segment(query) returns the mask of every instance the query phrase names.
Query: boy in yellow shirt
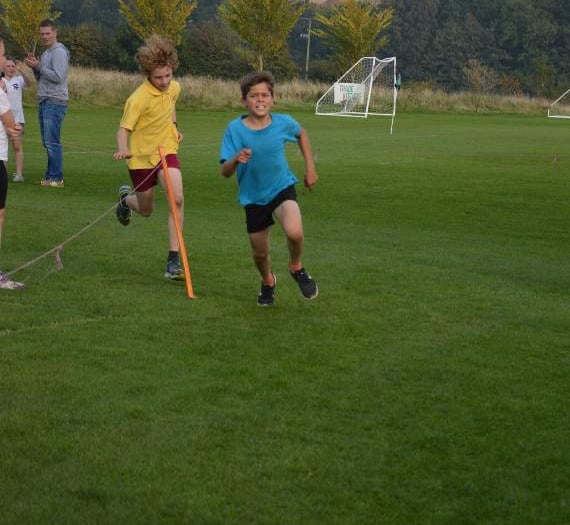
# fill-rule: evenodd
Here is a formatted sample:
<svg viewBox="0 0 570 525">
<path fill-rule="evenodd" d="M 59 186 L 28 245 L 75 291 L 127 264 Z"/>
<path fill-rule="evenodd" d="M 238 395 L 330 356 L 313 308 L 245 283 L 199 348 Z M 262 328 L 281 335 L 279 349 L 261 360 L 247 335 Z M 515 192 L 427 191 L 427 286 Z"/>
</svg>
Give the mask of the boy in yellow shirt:
<svg viewBox="0 0 570 525">
<path fill-rule="evenodd" d="M 179 220 L 182 226 L 184 215 L 184 200 L 182 178 L 179 159 L 177 155 L 179 143 L 183 137 L 176 127 L 176 103 L 181 89 L 179 83 L 173 80 L 173 73 L 179 64 L 175 46 L 167 39 L 155 35 L 148 38 L 137 53 L 136 59 L 146 79 L 127 99 L 117 135 L 117 152 L 112 156 L 116 160 L 126 159 L 134 190 L 128 185 L 119 187 L 119 200 L 116 211 L 118 221 L 125 226 L 129 225 L 133 210 L 146 218 L 152 214 L 154 207 L 154 188 L 159 183 L 165 188 L 164 178 L 158 147 L 163 145 L 170 176 Z M 174 218 L 171 211 L 168 218 L 169 252 L 166 266 L 165 277 L 175 280 L 184 280 L 184 274 L 179 257 L 179 249 Z"/>
</svg>

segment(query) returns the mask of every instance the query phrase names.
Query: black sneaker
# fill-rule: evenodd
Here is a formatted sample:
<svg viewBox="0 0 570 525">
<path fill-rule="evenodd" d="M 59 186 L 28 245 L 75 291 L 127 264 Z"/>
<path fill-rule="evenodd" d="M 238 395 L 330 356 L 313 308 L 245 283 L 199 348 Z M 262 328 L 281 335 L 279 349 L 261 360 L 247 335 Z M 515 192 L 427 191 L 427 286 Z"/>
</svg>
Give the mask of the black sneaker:
<svg viewBox="0 0 570 525">
<path fill-rule="evenodd" d="M 118 220 L 123 226 L 127 226 L 130 222 L 132 215 L 132 211 L 125 202 L 125 198 L 131 193 L 131 188 L 127 185 L 123 185 L 118 189 L 119 197 L 119 201 L 116 208 L 116 215 Z"/>
<path fill-rule="evenodd" d="M 273 274 L 274 282 L 274 286 L 265 285 L 262 281 L 261 289 L 258 296 L 257 301 L 258 306 L 272 306 L 276 300 L 274 298 L 277 281 L 275 274 Z"/>
<path fill-rule="evenodd" d="M 165 277 L 172 280 L 183 281 L 185 280 L 185 276 L 184 271 L 182 267 L 178 258 L 167 260 L 167 263 L 165 273 Z"/>
<path fill-rule="evenodd" d="M 318 288 L 317 284 L 304 268 L 302 268 L 296 271 L 290 271 L 290 274 L 297 283 L 302 294 L 304 298 L 308 299 L 312 299 L 318 296 Z"/>
</svg>

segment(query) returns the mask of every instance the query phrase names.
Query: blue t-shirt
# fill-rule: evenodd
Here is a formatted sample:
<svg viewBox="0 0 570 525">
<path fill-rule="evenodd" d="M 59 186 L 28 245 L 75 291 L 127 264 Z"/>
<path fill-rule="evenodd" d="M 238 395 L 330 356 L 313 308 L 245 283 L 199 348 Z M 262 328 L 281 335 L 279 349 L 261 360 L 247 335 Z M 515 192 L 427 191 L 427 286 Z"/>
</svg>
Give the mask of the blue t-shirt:
<svg viewBox="0 0 570 525">
<path fill-rule="evenodd" d="M 230 122 L 225 131 L 221 146 L 220 161 L 222 163 L 232 158 L 243 148 L 248 148 L 252 150 L 252 156 L 246 164 L 238 164 L 236 171 L 239 188 L 238 199 L 241 205 L 256 204 L 264 205 L 271 201 L 280 191 L 299 181 L 290 169 L 286 159 L 285 150 L 285 142 L 297 142 L 301 131 L 301 126 L 295 119 L 288 115 L 271 113 L 272 121 L 268 126 L 260 130 L 253 130 L 247 127 L 242 120 L 247 116 L 239 117 Z"/>
</svg>

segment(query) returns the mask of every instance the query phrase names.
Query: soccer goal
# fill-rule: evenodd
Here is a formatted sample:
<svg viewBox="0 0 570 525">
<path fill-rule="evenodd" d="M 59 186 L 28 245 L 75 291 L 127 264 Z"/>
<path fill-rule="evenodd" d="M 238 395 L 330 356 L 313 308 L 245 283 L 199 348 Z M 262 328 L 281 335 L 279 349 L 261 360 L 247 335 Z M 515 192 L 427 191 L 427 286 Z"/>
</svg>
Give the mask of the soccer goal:
<svg viewBox="0 0 570 525">
<path fill-rule="evenodd" d="M 548 110 L 548 118 L 570 118 L 570 89 L 569 89 L 564 93 L 556 100 L 551 104 Z"/>
<path fill-rule="evenodd" d="M 391 117 L 390 133 L 392 133 L 394 120 L 396 112 L 397 88 L 396 81 L 396 57 L 380 59 L 376 57 L 363 57 L 332 85 L 316 103 L 316 115 L 356 117 L 366 118 L 370 115 Z"/>
</svg>

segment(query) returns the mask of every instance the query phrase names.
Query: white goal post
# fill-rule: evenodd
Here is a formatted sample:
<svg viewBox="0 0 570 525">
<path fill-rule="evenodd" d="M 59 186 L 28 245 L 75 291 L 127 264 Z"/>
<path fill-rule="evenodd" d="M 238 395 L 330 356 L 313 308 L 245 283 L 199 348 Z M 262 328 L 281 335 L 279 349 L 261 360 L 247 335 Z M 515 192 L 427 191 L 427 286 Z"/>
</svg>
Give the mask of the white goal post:
<svg viewBox="0 0 570 525">
<path fill-rule="evenodd" d="M 570 118 L 570 89 L 569 89 L 564 93 L 550 105 L 547 116 L 550 118 Z"/>
<path fill-rule="evenodd" d="M 380 59 L 376 57 L 363 57 L 356 63 L 329 88 L 317 102 L 315 111 L 317 115 L 355 117 L 366 118 L 370 115 L 391 117 L 390 133 L 392 133 L 395 115 L 398 88 L 396 78 L 396 57 Z"/>
</svg>

